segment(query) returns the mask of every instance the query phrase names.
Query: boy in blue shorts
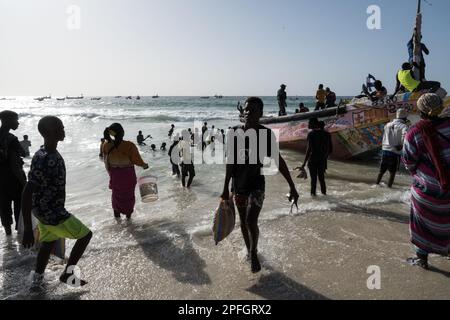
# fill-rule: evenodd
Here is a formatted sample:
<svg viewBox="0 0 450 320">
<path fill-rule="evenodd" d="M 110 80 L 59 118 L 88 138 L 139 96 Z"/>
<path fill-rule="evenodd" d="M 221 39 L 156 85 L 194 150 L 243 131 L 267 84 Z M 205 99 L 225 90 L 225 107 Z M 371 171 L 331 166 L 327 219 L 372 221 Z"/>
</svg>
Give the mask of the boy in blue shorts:
<svg viewBox="0 0 450 320">
<path fill-rule="evenodd" d="M 65 200 L 66 170 L 64 160 L 57 150 L 57 144 L 65 139 L 64 127 L 62 121 L 56 117 L 50 116 L 41 119 L 37 127 L 44 140 L 44 145 L 36 153 L 33 158 L 29 175 L 29 180 L 25 187 L 22 197 L 22 209 L 25 230 L 22 244 L 27 248 L 33 246 L 34 242 L 31 219 L 31 212 L 39 221 L 39 230 L 41 246 L 37 258 L 35 280 L 42 280 L 51 253 L 58 239 L 67 238 L 77 240 L 73 248 L 64 272 L 60 277 L 61 282 L 72 285 L 73 269 L 77 264 L 84 252 L 92 237 L 92 233 L 82 222 L 65 210 Z M 80 279 L 76 279 L 76 285 L 82 286 L 87 283 Z"/>
</svg>

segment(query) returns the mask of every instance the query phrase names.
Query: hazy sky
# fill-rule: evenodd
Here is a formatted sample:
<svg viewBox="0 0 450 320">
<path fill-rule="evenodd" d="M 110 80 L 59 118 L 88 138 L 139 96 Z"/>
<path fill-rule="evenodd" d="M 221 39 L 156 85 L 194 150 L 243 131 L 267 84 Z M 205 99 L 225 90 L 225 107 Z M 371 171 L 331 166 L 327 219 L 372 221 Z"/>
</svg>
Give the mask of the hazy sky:
<svg viewBox="0 0 450 320">
<path fill-rule="evenodd" d="M 168 0 L 0 0 L 0 96 L 15 95 L 77 95 L 81 93 L 88 95 L 211 95 L 274 95 L 282 82 L 287 84 L 289 95 L 313 95 L 319 82 L 329 86 L 339 95 L 356 95 L 369 71 L 385 82 L 389 91 L 393 90 L 396 70 L 407 58 L 406 42 L 411 38 L 416 6 L 416 0 Z M 433 6 L 424 4 L 424 41 L 432 53 L 427 59 L 429 80 L 440 80 L 445 88 L 450 89 L 450 21 L 450 0 L 428 0 Z M 373 4 L 381 7 L 381 30 L 369 30 L 366 23 L 368 16 L 366 9 Z M 77 5 L 81 10 L 80 30 L 69 30 L 67 7 Z"/>
</svg>

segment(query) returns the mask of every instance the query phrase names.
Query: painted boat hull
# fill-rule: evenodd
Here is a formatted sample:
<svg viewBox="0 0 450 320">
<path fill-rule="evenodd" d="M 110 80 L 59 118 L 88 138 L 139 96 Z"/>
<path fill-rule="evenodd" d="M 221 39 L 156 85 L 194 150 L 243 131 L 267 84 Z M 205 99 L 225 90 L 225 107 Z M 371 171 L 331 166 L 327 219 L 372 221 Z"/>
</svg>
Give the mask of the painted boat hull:
<svg viewBox="0 0 450 320">
<path fill-rule="evenodd" d="M 326 111 L 311 112 L 307 114 L 273 118 L 266 118 L 262 119 L 261 123 L 272 129 L 279 137 L 280 148 L 293 150 L 305 153 L 307 145 L 306 139 L 309 132 L 308 125 L 309 118 L 318 118 L 326 123 L 325 129 L 331 133 L 333 145 L 333 151 L 331 158 L 342 160 L 346 160 L 381 149 L 384 128 L 385 124 L 395 118 L 397 110 L 401 108 L 408 110 L 411 113 L 416 113 L 417 100 L 424 93 L 420 92 L 418 93 L 410 93 L 399 95 L 391 100 L 374 103 L 368 99 L 354 99 L 347 105 L 343 108 L 344 112 L 340 111 L 336 108 Z M 443 100 L 446 107 L 444 114 L 448 113 L 450 116 L 450 97 Z M 443 90 L 438 93 L 444 98 L 446 97 L 446 92 Z"/>
</svg>

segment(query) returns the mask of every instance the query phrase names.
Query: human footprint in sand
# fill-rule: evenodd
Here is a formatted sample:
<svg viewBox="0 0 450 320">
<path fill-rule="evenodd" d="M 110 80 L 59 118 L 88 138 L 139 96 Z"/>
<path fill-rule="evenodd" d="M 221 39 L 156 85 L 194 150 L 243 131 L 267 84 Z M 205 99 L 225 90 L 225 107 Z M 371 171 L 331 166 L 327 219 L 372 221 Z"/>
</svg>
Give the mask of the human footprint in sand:
<svg viewBox="0 0 450 320">
<path fill-rule="evenodd" d="M 92 232 L 79 220 L 65 209 L 66 181 L 66 170 L 64 160 L 57 150 L 58 142 L 62 142 L 65 137 L 64 127 L 62 121 L 55 117 L 44 117 L 39 121 L 38 129 L 44 139 L 44 145 L 36 153 L 33 158 L 30 171 L 28 176 L 29 180 L 25 187 L 22 197 L 22 210 L 24 222 L 24 230 L 23 245 L 27 248 L 34 246 L 34 237 L 32 229 L 31 211 L 39 221 L 38 227 L 40 235 L 39 240 L 42 244 L 38 253 L 34 280 L 42 280 L 51 253 L 58 239 L 67 238 L 77 240 L 72 250 L 64 272 L 60 277 L 60 281 L 72 286 L 84 286 L 86 281 L 75 278 L 78 276 L 73 271 L 88 245 L 92 237 Z"/>
<path fill-rule="evenodd" d="M 270 157 L 278 163 L 279 170 L 289 184 L 290 190 L 289 200 L 296 205 L 299 197 L 285 161 L 281 156 L 278 150 L 276 138 L 271 130 L 263 126 L 259 122 L 263 114 L 263 101 L 255 96 L 247 99 L 243 113 L 244 125 L 229 130 L 227 138 L 227 158 L 226 174 L 223 192 L 221 196 L 221 200 L 229 200 L 230 196 L 229 189 L 229 184 L 232 177 L 232 193 L 234 193 L 234 199 L 240 215 L 241 229 L 251 263 L 251 269 L 254 274 L 262 269 L 257 254 L 257 248 L 259 235 L 258 218 L 263 206 L 265 195 L 265 180 L 262 170 L 265 157 Z M 255 139 L 246 139 L 246 135 Z"/>
</svg>

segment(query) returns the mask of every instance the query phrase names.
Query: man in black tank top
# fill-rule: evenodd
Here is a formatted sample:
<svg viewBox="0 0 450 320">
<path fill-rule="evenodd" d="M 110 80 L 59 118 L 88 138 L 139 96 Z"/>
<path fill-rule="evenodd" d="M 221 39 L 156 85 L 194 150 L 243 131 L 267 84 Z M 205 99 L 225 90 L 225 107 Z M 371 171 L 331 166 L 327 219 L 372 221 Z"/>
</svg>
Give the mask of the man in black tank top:
<svg viewBox="0 0 450 320">
<path fill-rule="evenodd" d="M 290 190 L 290 200 L 297 204 L 299 196 L 291 177 L 287 165 L 279 153 L 275 137 L 272 131 L 258 123 L 263 113 L 263 101 L 259 98 L 253 97 L 247 99 L 243 113 L 244 125 L 229 130 L 227 138 L 227 161 L 226 174 L 223 192 L 221 196 L 222 200 L 230 199 L 229 184 L 232 178 L 232 191 L 241 222 L 241 230 L 248 252 L 248 257 L 251 263 L 251 269 L 253 273 L 260 272 L 261 266 L 257 254 L 257 247 L 259 235 L 258 218 L 262 208 L 265 196 L 265 178 L 261 171 L 263 167 L 264 158 L 269 157 L 279 164 L 278 168 L 289 184 Z"/>
</svg>

